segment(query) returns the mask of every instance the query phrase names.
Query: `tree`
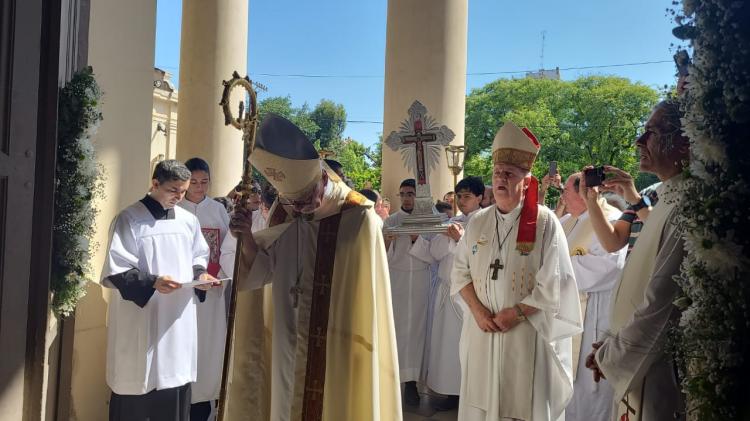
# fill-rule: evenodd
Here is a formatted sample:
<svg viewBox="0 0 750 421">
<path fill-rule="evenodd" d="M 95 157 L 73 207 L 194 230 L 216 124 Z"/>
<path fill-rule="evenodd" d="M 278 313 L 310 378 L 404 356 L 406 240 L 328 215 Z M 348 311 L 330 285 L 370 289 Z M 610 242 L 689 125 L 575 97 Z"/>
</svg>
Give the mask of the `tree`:
<svg viewBox="0 0 750 421">
<path fill-rule="evenodd" d="M 354 184 L 356 189 L 361 189 L 369 184 L 374 189 L 379 190 L 381 170 L 380 163 L 380 144 L 376 144 L 373 148 L 368 148 L 361 143 L 351 138 L 347 138 L 342 140 L 335 140 L 329 145 L 329 149 L 335 153 L 335 159 L 341 163 L 344 169 L 346 176 L 350 178 Z"/>
<path fill-rule="evenodd" d="M 343 105 L 326 99 L 322 99 L 310 114 L 310 119 L 319 127 L 315 134 L 315 139 L 319 141 L 321 149 L 328 149 L 332 141 L 340 140 L 346 126 L 346 121 L 347 115 Z"/>
<path fill-rule="evenodd" d="M 311 117 L 309 107 L 306 103 L 299 107 L 293 107 L 290 96 L 279 97 L 271 97 L 261 100 L 258 105 L 258 111 L 260 122 L 269 113 L 273 113 L 288 119 L 300 128 L 305 135 L 311 140 L 315 140 L 315 136 L 320 128 Z"/>
<path fill-rule="evenodd" d="M 559 172 L 564 176 L 579 170 L 586 165 L 615 165 L 635 175 L 638 169 L 634 146 L 634 141 L 642 125 L 659 98 L 658 92 L 640 83 L 633 83 L 624 78 L 609 76 L 590 76 L 571 81 L 532 79 L 497 80 L 473 91 L 468 95 L 466 103 L 466 173 L 489 179 L 491 164 L 490 148 L 497 129 L 508 120 L 530 129 L 542 143 L 542 149 L 532 171 L 536 176 L 543 176 L 547 171 L 550 161 L 557 161 Z M 639 177 L 641 184 L 651 180 Z"/>
</svg>

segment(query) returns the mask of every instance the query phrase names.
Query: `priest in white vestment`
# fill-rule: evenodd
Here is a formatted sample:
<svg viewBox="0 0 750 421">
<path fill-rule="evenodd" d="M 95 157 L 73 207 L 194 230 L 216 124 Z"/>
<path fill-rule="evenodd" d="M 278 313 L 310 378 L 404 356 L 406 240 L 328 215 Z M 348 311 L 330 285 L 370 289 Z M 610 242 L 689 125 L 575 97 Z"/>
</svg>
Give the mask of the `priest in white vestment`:
<svg viewBox="0 0 750 421">
<path fill-rule="evenodd" d="M 420 400 L 416 383 L 423 378 L 422 371 L 424 359 L 428 326 L 428 309 L 430 296 L 431 266 L 436 261 L 428 255 L 422 256 L 423 260 L 409 253 L 422 235 L 398 235 L 385 238 L 390 276 L 401 383 L 405 383 L 404 403 L 414 406 L 418 405 Z M 399 191 L 401 202 L 401 208 L 386 219 L 382 225 L 386 228 L 399 226 L 405 217 L 413 211 L 416 194 L 416 181 L 412 179 L 402 180 Z"/>
<path fill-rule="evenodd" d="M 214 279 L 206 272 L 209 248 L 201 232 L 199 221 L 194 215 L 175 205 L 182 199 L 188 187 L 191 173 L 183 164 L 174 160 L 165 160 L 155 166 L 150 194 L 122 211 L 113 222 L 111 236 L 102 276 L 102 286 L 118 289 L 111 294 L 108 310 L 107 371 L 106 381 L 112 391 L 109 407 L 109 421 L 153 420 L 184 421 L 190 420 L 191 384 L 196 380 L 198 359 L 196 302 L 204 300 L 210 286 L 202 285 L 200 290 L 182 285 L 197 279 Z"/>
<path fill-rule="evenodd" d="M 257 420 L 284 421 L 305 419 L 329 421 L 350 420 L 392 421 L 401 419 L 398 367 L 388 271 L 380 219 L 364 196 L 349 189 L 319 158 L 314 146 L 294 124 L 279 116 L 267 114 L 260 126 L 250 161 L 279 192 L 279 198 L 270 215 L 268 229 L 252 233 L 252 213 L 239 207 L 230 220 L 230 229 L 242 239 L 240 274 L 234 274 L 244 292 L 238 297 L 232 378 L 227 409 L 230 420 Z"/>
<path fill-rule="evenodd" d="M 560 223 L 550 210 L 537 204 L 537 181 L 528 173 L 539 150 L 539 143 L 528 129 L 520 129 L 509 121 L 498 131 L 493 142 L 493 191 L 496 204 L 475 214 L 456 248 L 452 277 L 452 294 L 461 293 L 471 312 L 464 318 L 460 345 L 461 389 L 458 419 L 462 421 L 489 421 L 506 420 L 543 421 L 563 419 L 565 409 L 572 395 L 571 338 L 582 331 L 582 319 L 578 292 L 566 242 Z"/>
<path fill-rule="evenodd" d="M 607 381 L 595 383 L 590 372 L 585 366 L 585 360 L 592 349 L 592 344 L 602 340 L 608 332 L 609 320 L 610 296 L 620 277 L 625 261 L 627 246 L 611 253 L 605 250 L 595 232 L 590 219 L 589 207 L 600 207 L 609 222 L 615 223 L 622 212 L 611 206 L 596 192 L 585 189 L 585 177 L 579 172 L 571 175 L 565 184 L 563 195 L 568 213 L 560 219 L 567 241 L 576 280 L 580 294 L 582 311 L 584 315 L 584 332 L 573 338 L 574 395 L 566 410 L 566 421 L 604 421 L 609 420 L 612 410 L 613 389 Z"/>
<path fill-rule="evenodd" d="M 453 263 L 455 248 L 472 216 L 479 210 L 485 187 L 480 177 L 466 177 L 455 186 L 454 200 L 456 200 L 461 214 L 451 219 L 449 231 L 445 234 L 435 235 L 430 241 L 421 236 L 415 243 L 410 253 L 424 261 L 433 259 L 439 263 L 437 275 L 438 281 L 433 316 L 426 377 L 426 383 L 430 390 L 444 396 L 442 398 L 434 397 L 429 401 L 435 410 L 449 410 L 457 407 L 460 388 L 459 342 L 465 302 L 458 296 L 451 297 L 450 292 L 451 283 L 450 279 Z"/>
<path fill-rule="evenodd" d="M 673 279 L 679 272 L 685 253 L 681 229 L 675 222 L 683 194 L 684 180 L 682 173 L 689 159 L 689 140 L 681 134 L 681 112 L 678 102 L 668 100 L 658 104 L 644 127 L 644 134 L 635 141 L 639 150 L 641 171 L 656 174 L 663 183 L 657 188 L 659 200 L 651 211 L 629 256 L 621 279 L 613 292 L 609 335 L 595 345 L 595 351 L 587 357 L 586 364 L 594 373 L 595 381 L 605 377 L 614 389 L 614 409 L 611 420 L 627 419 L 631 421 L 658 421 L 670 419 L 685 419 L 685 401 L 681 392 L 675 364 L 666 347 L 666 339 L 671 325 L 679 319 L 680 311 L 673 303 L 680 296 L 680 288 Z"/>
</svg>

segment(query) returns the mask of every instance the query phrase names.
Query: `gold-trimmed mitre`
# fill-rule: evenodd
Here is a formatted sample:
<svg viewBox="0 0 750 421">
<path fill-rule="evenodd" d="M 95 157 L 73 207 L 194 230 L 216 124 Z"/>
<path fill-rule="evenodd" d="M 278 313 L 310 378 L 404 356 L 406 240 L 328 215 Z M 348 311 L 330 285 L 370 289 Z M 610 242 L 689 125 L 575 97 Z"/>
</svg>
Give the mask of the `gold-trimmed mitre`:
<svg viewBox="0 0 750 421">
<path fill-rule="evenodd" d="M 323 167 L 317 151 L 312 143 L 296 125 L 281 116 L 269 113 L 264 118 L 258 129 L 255 146 L 250 157 L 250 162 L 278 191 L 280 195 L 290 200 L 303 198 L 321 179 Z"/>
<path fill-rule="evenodd" d="M 534 135 L 526 128 L 521 129 L 512 122 L 508 120 L 498 131 L 493 141 L 492 152 L 493 164 L 504 163 L 514 165 L 525 170 L 530 170 L 540 149 L 540 144 Z"/>
</svg>

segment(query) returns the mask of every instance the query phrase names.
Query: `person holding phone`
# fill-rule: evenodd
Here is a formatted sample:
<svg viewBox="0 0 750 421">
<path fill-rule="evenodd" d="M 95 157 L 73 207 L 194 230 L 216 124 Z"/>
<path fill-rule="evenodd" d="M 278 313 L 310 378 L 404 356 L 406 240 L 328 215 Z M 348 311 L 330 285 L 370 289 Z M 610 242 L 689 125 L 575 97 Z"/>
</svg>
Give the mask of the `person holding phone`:
<svg viewBox="0 0 750 421">
<path fill-rule="evenodd" d="M 609 252 L 613 252 L 627 245 L 630 253 L 651 210 L 658 200 L 656 190 L 661 183 L 657 183 L 646 188 L 639 192 L 635 188 L 633 177 L 625 171 L 612 166 L 605 165 L 603 169 L 609 176 L 598 186 L 590 186 L 584 176 L 581 180 L 581 190 L 585 192 L 592 188 L 603 191 L 611 191 L 623 197 L 629 206 L 616 221 L 612 222 L 605 217 L 603 211 L 592 202 L 590 210 L 592 224 L 601 244 Z M 594 167 L 589 166 L 582 169 L 584 173 Z M 592 195 L 592 199 L 598 195 Z"/>
<path fill-rule="evenodd" d="M 558 190 L 562 190 L 562 179 L 560 175 L 557 170 L 557 161 L 550 161 L 548 173 L 542 178 L 540 186 L 540 191 L 538 199 L 538 203 L 541 205 L 545 204 L 546 193 L 547 193 L 550 187 L 554 188 Z M 558 207 L 562 201 L 562 196 L 558 203 Z"/>
<path fill-rule="evenodd" d="M 636 141 L 640 159 L 640 171 L 656 174 L 663 183 L 658 189 L 660 201 L 650 212 L 641 234 L 628 258 L 620 280 L 614 290 L 611 299 L 610 330 L 603 340 L 592 344 L 593 350 L 586 359 L 586 367 L 592 370 L 595 382 L 605 378 L 613 387 L 615 410 L 612 418 L 645 421 L 674 419 L 676 414 L 685 415 L 685 402 L 679 383 L 674 374 L 674 362 L 665 345 L 670 327 L 680 319 L 680 311 L 673 303 L 683 293 L 673 278 L 680 272 L 681 264 L 686 255 L 681 225 L 676 222 L 684 194 L 685 182 L 683 172 L 689 161 L 689 140 L 682 134 L 681 125 L 682 112 L 677 101 L 666 100 L 656 106 L 645 126 L 644 132 Z M 587 203 L 594 202 L 597 188 L 582 186 L 585 190 Z M 599 207 L 589 206 L 593 211 Z"/>
</svg>

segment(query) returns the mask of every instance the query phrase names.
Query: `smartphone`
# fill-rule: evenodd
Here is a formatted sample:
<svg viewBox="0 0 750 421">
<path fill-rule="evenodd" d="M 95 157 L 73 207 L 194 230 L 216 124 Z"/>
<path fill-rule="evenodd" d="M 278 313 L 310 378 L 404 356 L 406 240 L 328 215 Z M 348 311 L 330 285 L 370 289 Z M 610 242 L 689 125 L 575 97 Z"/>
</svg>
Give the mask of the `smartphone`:
<svg viewBox="0 0 750 421">
<path fill-rule="evenodd" d="M 550 161 L 549 166 L 549 173 L 548 173 L 550 177 L 554 177 L 557 173 L 557 162 L 555 161 Z"/>
<path fill-rule="evenodd" d="M 602 185 L 602 184 L 606 177 L 605 171 L 603 166 L 585 170 L 583 175 L 584 175 L 585 182 L 587 187 L 594 187 Z"/>
</svg>

